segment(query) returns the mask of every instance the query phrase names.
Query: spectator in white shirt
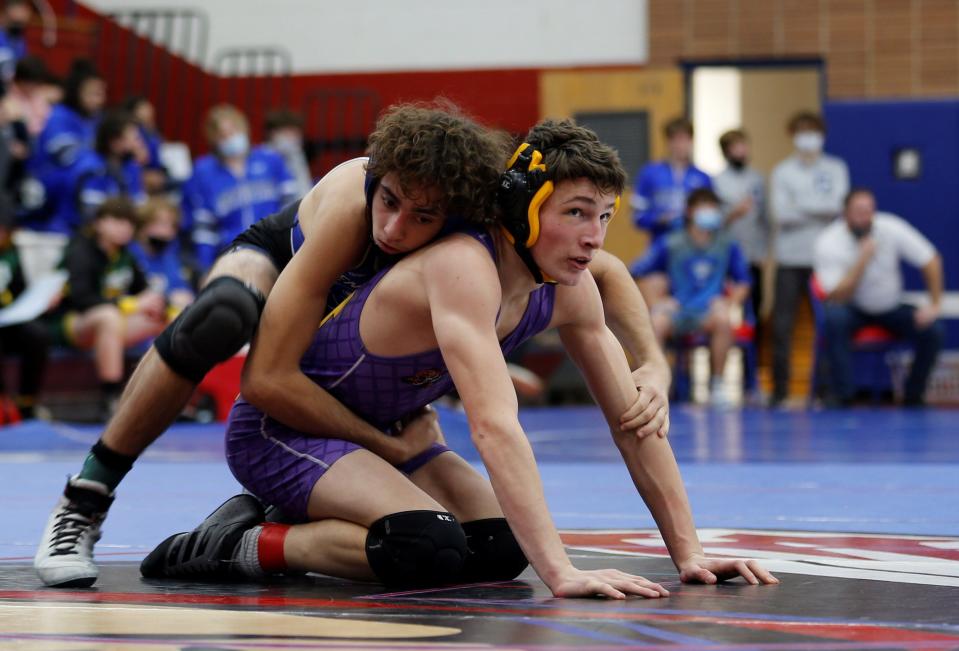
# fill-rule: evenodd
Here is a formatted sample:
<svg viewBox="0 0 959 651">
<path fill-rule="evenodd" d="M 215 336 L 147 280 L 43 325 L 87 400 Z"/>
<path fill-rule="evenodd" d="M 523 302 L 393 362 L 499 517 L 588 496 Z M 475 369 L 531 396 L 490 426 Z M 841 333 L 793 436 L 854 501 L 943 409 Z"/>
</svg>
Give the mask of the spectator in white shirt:
<svg viewBox="0 0 959 651">
<path fill-rule="evenodd" d="M 849 190 L 848 166 L 840 159 L 823 153 L 826 125 L 818 114 L 804 111 L 793 116 L 788 124 L 788 130 L 793 139 L 795 153 L 778 164 L 771 175 L 770 192 L 770 213 L 776 232 L 774 251 L 777 267 L 775 281 L 775 298 L 772 321 L 773 339 L 773 407 L 788 396 L 792 339 L 798 304 L 807 293 L 813 258 L 814 243 L 822 230 L 842 212 L 844 198 Z"/>
<path fill-rule="evenodd" d="M 869 189 L 859 188 L 850 192 L 845 201 L 844 218 L 828 226 L 815 242 L 815 274 L 822 289 L 826 292 L 825 311 L 826 356 L 830 363 L 835 399 L 841 404 L 849 404 L 853 397 L 851 358 L 851 339 L 856 330 L 867 325 L 880 325 L 897 336 L 911 341 L 915 347 L 914 360 L 905 385 L 904 402 L 907 406 L 921 406 L 926 385 L 942 343 L 943 333 L 939 319 L 943 285 L 942 260 L 933 245 L 909 223 L 895 215 L 876 211 L 875 197 Z M 903 283 L 900 266 L 901 259 L 921 269 L 931 300 L 919 308 L 903 303 Z"/>
</svg>

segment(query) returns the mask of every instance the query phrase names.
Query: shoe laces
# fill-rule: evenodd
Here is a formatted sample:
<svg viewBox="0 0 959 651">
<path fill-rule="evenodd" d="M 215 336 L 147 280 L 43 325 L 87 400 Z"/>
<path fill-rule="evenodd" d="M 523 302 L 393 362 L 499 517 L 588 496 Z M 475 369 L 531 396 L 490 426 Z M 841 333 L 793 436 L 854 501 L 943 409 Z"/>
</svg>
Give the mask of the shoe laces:
<svg viewBox="0 0 959 651">
<path fill-rule="evenodd" d="M 84 534 L 88 532 L 98 522 L 96 516 L 92 517 L 83 514 L 75 503 L 71 502 L 64 506 L 57 516 L 52 532 L 52 539 L 50 545 L 52 556 L 77 554 L 76 548 Z"/>
</svg>

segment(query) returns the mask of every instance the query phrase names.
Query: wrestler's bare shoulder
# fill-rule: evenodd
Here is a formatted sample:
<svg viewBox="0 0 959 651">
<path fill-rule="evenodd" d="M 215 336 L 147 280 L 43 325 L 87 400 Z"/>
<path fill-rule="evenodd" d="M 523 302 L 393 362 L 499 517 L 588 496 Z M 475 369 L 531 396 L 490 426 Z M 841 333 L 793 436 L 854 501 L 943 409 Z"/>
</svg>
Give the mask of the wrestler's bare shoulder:
<svg viewBox="0 0 959 651">
<path fill-rule="evenodd" d="M 367 158 L 363 157 L 352 159 L 340 164 L 324 175 L 302 199 L 298 213 L 300 223 L 305 235 L 309 237 L 319 220 L 336 219 L 365 219 L 366 199 L 364 188 Z"/>
</svg>

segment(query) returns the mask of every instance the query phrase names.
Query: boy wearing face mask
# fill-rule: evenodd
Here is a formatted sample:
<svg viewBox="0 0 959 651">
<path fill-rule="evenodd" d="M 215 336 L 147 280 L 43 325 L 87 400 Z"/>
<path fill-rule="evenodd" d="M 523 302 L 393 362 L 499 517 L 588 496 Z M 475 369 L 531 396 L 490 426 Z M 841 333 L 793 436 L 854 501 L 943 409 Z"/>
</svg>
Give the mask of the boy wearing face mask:
<svg viewBox="0 0 959 651">
<path fill-rule="evenodd" d="M 711 377 L 710 388 L 712 405 L 727 406 L 728 398 L 722 379 L 728 353 L 733 343 L 732 307 L 743 303 L 749 293 L 749 274 L 745 257 L 740 247 L 722 228 L 724 220 L 720 199 L 712 190 L 702 188 L 691 192 L 686 204 L 685 227 L 655 241 L 645 255 L 631 265 L 630 270 L 635 279 L 653 273 L 667 274 L 670 287 L 670 297 L 651 306 L 652 325 L 661 345 L 670 337 L 680 337 L 697 332 L 709 334 Z"/>
<path fill-rule="evenodd" d="M 128 246 L 131 253 L 145 273 L 151 290 L 165 297 L 167 304 L 167 315 L 170 320 L 192 302 L 194 297 L 189 267 L 182 258 L 178 237 L 181 215 L 177 205 L 162 197 L 152 197 L 139 210 L 140 221 L 136 239 Z"/>
<path fill-rule="evenodd" d="M 739 129 L 724 132 L 718 143 L 729 166 L 713 179 L 715 192 L 722 202 L 721 207 L 725 217 L 724 225 L 730 235 L 741 247 L 748 261 L 752 286 L 751 299 L 754 314 L 759 315 L 762 298 L 763 269 L 769 256 L 769 225 L 766 213 L 765 181 L 762 175 L 749 164 L 749 142 L 747 134 Z M 757 342 L 761 339 L 757 327 Z"/>
<path fill-rule="evenodd" d="M 279 154 L 266 147 L 250 147 L 248 122 L 243 114 L 234 106 L 223 104 L 212 108 L 205 119 L 204 130 L 212 152 L 195 162 L 193 176 L 183 187 L 184 228 L 192 232 L 198 266 L 202 273 L 209 269 L 218 253 L 238 235 L 254 223 L 280 210 L 284 205 L 297 197 L 295 182 Z"/>
<path fill-rule="evenodd" d="M 314 182 L 304 147 L 303 120 L 297 113 L 289 110 L 279 110 L 269 113 L 266 117 L 264 128 L 267 145 L 279 153 L 296 181 L 296 196 L 304 196 L 313 188 Z"/>
<path fill-rule="evenodd" d="M 908 222 L 893 214 L 876 211 L 875 197 L 867 188 L 856 188 L 845 199 L 844 218 L 829 225 L 815 243 L 815 272 L 820 286 L 827 293 L 824 305 L 826 354 L 830 362 L 830 377 L 835 400 L 840 405 L 850 405 L 854 392 L 851 358 L 851 339 L 856 330 L 866 325 L 878 325 L 914 343 L 915 357 L 905 384 L 904 401 L 907 406 L 922 406 L 925 388 L 943 339 L 943 331 L 939 322 L 943 285 L 942 261 L 934 246 Z M 901 260 L 922 270 L 931 301 L 919 308 L 904 303 Z"/>
<path fill-rule="evenodd" d="M 78 226 L 89 223 L 99 207 L 108 197 L 117 196 L 125 197 L 136 204 L 142 203 L 146 198 L 142 185 L 142 161 L 146 156 L 146 150 L 133 117 L 124 112 L 112 112 L 106 114 L 99 123 L 96 131 L 95 150 L 82 154 L 71 177 L 70 185 L 73 192 L 73 201 L 64 203 L 63 209 L 67 212 L 65 220 Z"/>
<path fill-rule="evenodd" d="M 777 267 L 775 282 L 775 301 L 773 313 L 773 342 L 774 350 L 772 407 L 780 404 L 788 397 L 792 336 L 798 302 L 806 295 L 813 262 L 813 249 L 817 238 L 827 224 L 840 214 L 849 186 L 849 176 L 846 164 L 839 158 L 823 153 L 826 125 L 818 113 L 800 112 L 789 121 L 788 129 L 795 147 L 795 153 L 777 165 L 772 174 L 770 186 L 770 202 L 772 222 L 777 229 L 774 250 Z"/>
</svg>

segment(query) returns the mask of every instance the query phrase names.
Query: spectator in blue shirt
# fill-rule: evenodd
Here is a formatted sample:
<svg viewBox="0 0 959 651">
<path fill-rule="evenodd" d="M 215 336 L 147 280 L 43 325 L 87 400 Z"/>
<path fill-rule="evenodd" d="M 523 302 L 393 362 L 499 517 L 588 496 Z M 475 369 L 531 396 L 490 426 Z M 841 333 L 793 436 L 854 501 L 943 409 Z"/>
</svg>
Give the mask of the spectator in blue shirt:
<svg viewBox="0 0 959 651">
<path fill-rule="evenodd" d="M 75 231 L 75 223 L 68 221 L 75 198 L 75 188 L 71 186 L 72 176 L 83 153 L 94 148 L 95 132 L 99 114 L 106 101 L 106 84 L 89 62 L 78 60 L 74 64 L 65 82 L 63 102 L 54 106 L 44 127 L 37 138 L 27 164 L 27 178 L 22 185 L 19 220 L 20 228 L 15 240 L 20 253 L 28 283 L 54 269 L 59 262 L 69 238 Z M 68 210 L 61 209 L 65 202 Z"/>
<path fill-rule="evenodd" d="M 631 274 L 638 279 L 655 273 L 666 274 L 669 281 L 669 297 L 651 306 L 652 324 L 661 344 L 671 336 L 678 337 L 701 332 L 709 336 L 711 367 L 711 399 L 714 404 L 723 405 L 729 401 L 721 380 L 728 353 L 733 343 L 732 308 L 743 304 L 749 293 L 749 271 L 745 256 L 737 243 L 721 230 L 724 221 L 720 200 L 711 189 L 701 188 L 690 193 L 685 214 L 685 227 L 655 241 L 645 255 L 631 265 Z"/>
<path fill-rule="evenodd" d="M 26 55 L 27 51 L 25 37 L 25 31 L 32 14 L 31 4 L 25 0 L 5 0 L 3 7 L 3 21 L 0 30 L 0 80 L 4 86 L 13 79 L 16 63 Z"/>
<path fill-rule="evenodd" d="M 176 204 L 162 197 L 152 197 L 140 208 L 140 224 L 135 239 L 128 248 L 146 275 L 149 289 L 164 296 L 167 304 L 167 317 L 172 320 L 181 310 L 193 301 L 194 295 L 190 270 L 181 255 L 182 251 L 177 237 L 181 222 L 181 212 Z"/>
<path fill-rule="evenodd" d="M 132 116 L 138 126 L 141 138 L 145 145 L 144 157 L 139 161 L 142 166 L 143 186 L 146 193 L 151 196 L 167 192 L 169 184 L 169 175 L 160 158 L 160 150 L 163 144 L 163 139 L 157 127 L 155 109 L 153 103 L 143 96 L 135 96 L 129 98 L 124 105 L 125 110 Z"/>
<path fill-rule="evenodd" d="M 212 108 L 207 115 L 204 126 L 205 134 L 213 152 L 195 161 L 193 176 L 183 187 L 185 228 L 192 232 L 198 266 L 202 272 L 208 270 L 219 253 L 225 249 L 236 236 L 259 220 L 277 211 L 295 198 L 295 182 L 279 154 L 267 147 L 250 147 L 248 120 L 238 109 L 229 105 L 219 105 Z"/>
<path fill-rule="evenodd" d="M 139 205 L 146 199 L 142 186 L 141 167 L 137 161 L 143 154 L 145 147 L 140 137 L 138 128 L 131 116 L 122 112 L 113 112 L 105 115 L 97 127 L 95 149 L 84 153 L 79 160 L 71 177 L 71 185 L 74 191 L 74 200 L 68 209 L 73 210 L 66 219 L 79 226 L 90 221 L 99 207 L 107 197 L 122 196 Z"/>
<path fill-rule="evenodd" d="M 694 166 L 691 161 L 693 142 L 693 124 L 685 118 L 679 117 L 668 122 L 664 128 L 668 149 L 668 156 L 665 160 L 647 163 L 640 171 L 635 182 L 632 200 L 634 211 L 634 222 L 638 228 L 649 231 L 654 238 L 682 226 L 687 196 L 697 188 L 712 188 L 709 176 Z"/>
</svg>

